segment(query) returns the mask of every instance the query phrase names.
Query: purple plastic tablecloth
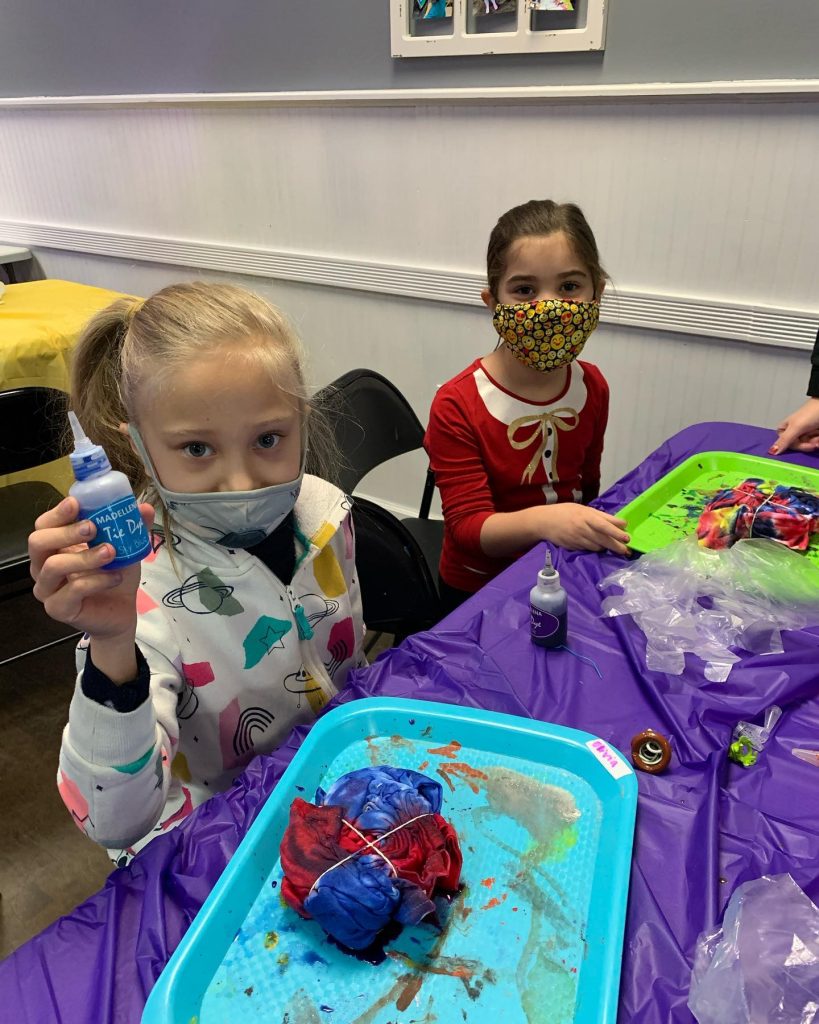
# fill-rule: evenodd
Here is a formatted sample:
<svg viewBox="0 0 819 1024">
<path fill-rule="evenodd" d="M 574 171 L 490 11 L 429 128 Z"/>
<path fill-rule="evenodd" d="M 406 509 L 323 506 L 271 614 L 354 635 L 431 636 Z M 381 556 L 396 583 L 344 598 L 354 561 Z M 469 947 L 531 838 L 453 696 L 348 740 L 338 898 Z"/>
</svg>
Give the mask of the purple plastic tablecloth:
<svg viewBox="0 0 819 1024">
<path fill-rule="evenodd" d="M 333 704 L 375 695 L 402 696 L 475 706 L 585 729 L 628 751 L 632 735 L 650 726 L 670 738 L 674 754 L 670 769 L 662 776 L 639 775 L 639 803 L 624 950 L 620 1016 L 621 1024 L 689 1024 L 693 1019 L 686 1006 L 694 947 L 699 933 L 716 922 L 736 884 L 764 874 L 788 871 L 813 899 L 819 898 L 819 770 L 790 756 L 793 746 L 819 748 L 819 627 L 784 634 L 784 654 L 742 658 L 725 683 L 706 682 L 701 662 L 688 656 L 684 674 L 675 678 L 645 669 L 645 639 L 629 618 L 601 619 L 598 582 L 620 562 L 616 557 L 558 551 L 555 558 L 570 599 L 570 647 L 594 665 L 566 651 L 546 652 L 531 646 L 528 635 L 528 592 L 542 563 L 542 549 L 531 552 L 435 629 L 414 637 L 355 675 Z M 307 732 L 299 727 L 275 754 L 255 759 L 230 791 L 213 797 L 177 829 L 154 840 L 127 868 L 114 871 L 101 891 L 0 963 L 0 1020 L 17 1024 L 138 1022 L 147 995 L 210 890 Z M 689 455 L 714 449 L 765 455 L 772 432 L 740 424 L 710 423 L 693 426 L 672 437 L 599 499 L 598 506 L 613 513 Z M 759 715 L 774 702 L 785 712 L 758 765 L 746 771 L 728 763 L 725 754 L 735 722 Z M 783 461 L 819 467 L 818 459 L 790 453 Z"/>
</svg>

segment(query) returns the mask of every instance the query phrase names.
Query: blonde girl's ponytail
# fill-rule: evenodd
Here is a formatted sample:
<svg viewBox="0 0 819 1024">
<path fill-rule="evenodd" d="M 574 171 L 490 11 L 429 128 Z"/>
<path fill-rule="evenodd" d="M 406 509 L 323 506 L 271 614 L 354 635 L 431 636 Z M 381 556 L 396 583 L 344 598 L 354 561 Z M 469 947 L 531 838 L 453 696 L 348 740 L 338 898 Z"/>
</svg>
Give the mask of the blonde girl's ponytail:
<svg viewBox="0 0 819 1024">
<path fill-rule="evenodd" d="M 82 331 L 72 356 L 70 389 L 72 406 L 90 439 L 104 448 L 113 468 L 125 473 L 137 494 L 144 491 L 149 482 L 143 464 L 131 447 L 128 437 L 119 430 L 120 424 L 130 420 L 121 395 L 122 349 L 130 329 L 142 306 L 142 300 L 121 298 L 93 316 Z"/>
</svg>

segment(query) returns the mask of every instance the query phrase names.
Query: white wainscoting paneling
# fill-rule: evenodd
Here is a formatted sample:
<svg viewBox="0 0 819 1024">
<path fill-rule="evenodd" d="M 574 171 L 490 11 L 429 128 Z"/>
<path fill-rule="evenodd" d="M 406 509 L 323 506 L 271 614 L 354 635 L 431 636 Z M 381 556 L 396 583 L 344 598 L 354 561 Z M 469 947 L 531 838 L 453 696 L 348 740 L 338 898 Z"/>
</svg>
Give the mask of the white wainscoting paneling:
<svg viewBox="0 0 819 1024">
<path fill-rule="evenodd" d="M 59 225 L 140 236 L 190 239 L 383 263 L 480 273 L 489 231 L 500 212 L 535 195 L 576 200 L 585 210 L 615 284 L 625 290 L 807 309 L 816 308 L 817 181 L 819 177 L 819 102 L 745 104 L 725 101 L 679 105 L 636 101 L 611 105 L 570 105 L 366 108 L 316 107 L 9 109 L 0 111 L 0 220 Z"/>
<path fill-rule="evenodd" d="M 410 103 L 406 105 L 219 104 L 0 106 L 0 222 L 30 226 L 38 257 L 46 274 L 145 294 L 179 277 L 237 275 L 236 262 L 216 263 L 218 253 L 260 252 L 271 276 L 238 277 L 290 311 L 306 339 L 317 385 L 356 365 L 375 367 L 400 384 L 423 420 L 435 388 L 494 344 L 486 312 L 471 304 L 491 226 L 502 210 L 534 196 L 578 201 L 589 217 L 614 284 L 606 320 L 587 347 L 588 358 L 599 363 L 612 387 L 612 413 L 603 468 L 607 482 L 627 470 L 668 435 L 693 421 L 718 418 L 773 424 L 801 400 L 809 368 L 806 352 L 763 344 L 780 310 L 779 341 L 805 347 L 817 312 L 816 244 L 819 233 L 819 104 L 808 93 L 795 102 L 722 98 L 681 103 L 643 96 L 616 102 L 511 101 Z M 425 461 L 420 453 L 375 473 L 361 488 L 364 492 L 412 509 L 419 503 Z M 390 268 L 383 282 L 376 280 L 378 267 Z"/>
</svg>

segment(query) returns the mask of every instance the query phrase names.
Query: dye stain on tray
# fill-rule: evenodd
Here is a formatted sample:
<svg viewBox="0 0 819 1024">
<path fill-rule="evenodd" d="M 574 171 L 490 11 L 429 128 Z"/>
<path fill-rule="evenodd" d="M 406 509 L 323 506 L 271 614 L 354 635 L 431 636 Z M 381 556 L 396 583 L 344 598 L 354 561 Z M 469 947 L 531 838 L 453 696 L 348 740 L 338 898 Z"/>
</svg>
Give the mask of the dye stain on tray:
<svg viewBox="0 0 819 1024">
<path fill-rule="evenodd" d="M 723 488 L 737 486 L 749 478 L 759 478 L 770 488 L 780 485 L 795 487 L 819 494 L 819 471 L 771 459 L 726 452 L 707 452 L 690 458 L 672 470 L 617 513 L 627 521 L 632 550 L 639 553 L 649 552 L 695 533 L 698 520 L 706 504 Z M 819 566 L 819 538 L 814 538 L 804 556 Z"/>
<path fill-rule="evenodd" d="M 570 1024 L 575 1018 L 578 985 L 585 954 L 585 926 L 600 834 L 601 808 L 593 789 L 585 780 L 560 768 L 461 746 L 457 737 L 434 736 L 428 729 L 426 736 L 370 736 L 350 744 L 328 765 L 320 783 L 325 787 L 345 773 L 365 765 L 388 764 L 419 770 L 442 782 L 445 815 L 457 828 L 464 856 L 461 891 L 450 900 L 437 900 L 438 921 L 407 928 L 386 942 L 378 965 L 340 951 L 314 922 L 301 920 L 280 898 L 281 865 L 277 860 L 209 985 L 201 1005 L 199 1023 L 262 1024 L 422 1024 L 503 1019 L 504 1024 Z"/>
</svg>

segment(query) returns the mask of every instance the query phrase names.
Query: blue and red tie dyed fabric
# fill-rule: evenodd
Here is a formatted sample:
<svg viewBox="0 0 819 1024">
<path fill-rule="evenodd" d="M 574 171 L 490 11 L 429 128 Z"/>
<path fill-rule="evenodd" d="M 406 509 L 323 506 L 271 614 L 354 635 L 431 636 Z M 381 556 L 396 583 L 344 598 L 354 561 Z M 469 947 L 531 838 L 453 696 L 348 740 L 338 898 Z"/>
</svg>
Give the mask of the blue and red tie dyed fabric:
<svg viewBox="0 0 819 1024">
<path fill-rule="evenodd" d="M 370 947 L 384 927 L 393 921 L 402 925 L 416 924 L 436 909 L 431 897 L 437 892 L 454 892 L 459 885 L 462 857 L 456 831 L 440 814 L 442 793 L 440 784 L 418 772 L 389 766 L 376 766 L 351 772 L 337 780 L 327 791 L 318 789 L 314 805 L 298 797 L 291 805 L 290 821 L 280 847 L 283 872 L 282 894 L 289 905 L 305 918 L 313 918 L 338 942 L 354 951 Z"/>
<path fill-rule="evenodd" d="M 812 534 L 819 532 L 819 496 L 808 491 L 786 486 L 765 487 L 763 479 L 749 478 L 736 487 L 723 489 L 705 506 L 697 527 L 697 535 L 702 546 L 714 549 L 731 547 L 737 540 L 752 538 L 772 539 L 792 549 L 804 551 L 808 547 Z"/>
</svg>

